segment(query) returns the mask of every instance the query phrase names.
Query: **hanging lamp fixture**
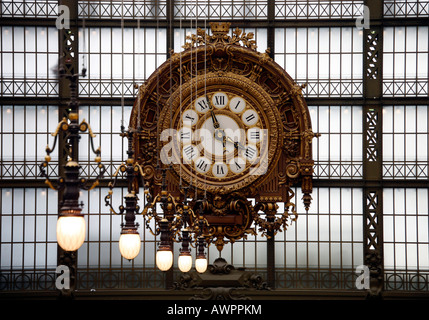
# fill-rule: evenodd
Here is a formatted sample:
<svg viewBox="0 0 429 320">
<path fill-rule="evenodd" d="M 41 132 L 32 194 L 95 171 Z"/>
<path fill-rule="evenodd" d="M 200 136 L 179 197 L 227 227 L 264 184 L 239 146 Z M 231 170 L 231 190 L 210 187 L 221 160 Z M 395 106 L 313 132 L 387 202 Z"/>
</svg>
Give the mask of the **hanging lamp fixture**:
<svg viewBox="0 0 429 320">
<path fill-rule="evenodd" d="M 77 96 L 77 84 L 79 76 L 85 77 L 87 70 L 83 67 L 81 73 L 70 75 L 66 74 L 64 66 L 61 65 L 59 69 L 59 76 L 67 78 L 70 82 L 70 94 L 71 98 L 68 107 L 69 114 L 59 122 L 55 131 L 52 135 L 54 138 L 53 148 L 47 146 L 45 159 L 40 165 L 40 176 L 45 177 L 45 183 L 54 190 L 63 191 L 62 201 L 60 203 L 59 218 L 58 218 L 56 231 L 58 244 L 63 250 L 71 252 L 78 250 L 84 242 L 85 238 L 86 226 L 83 214 L 81 213 L 83 204 L 79 202 L 79 189 L 90 190 L 99 185 L 99 179 L 105 174 L 105 168 L 101 161 L 101 152 L 100 148 L 95 149 L 93 141 L 95 137 L 89 124 L 84 120 L 79 123 L 79 102 Z M 79 176 L 81 167 L 78 162 L 78 157 L 79 141 L 83 132 L 88 132 L 90 140 L 91 149 L 96 155 L 94 160 L 97 164 L 99 172 L 95 180 L 90 183 L 86 179 Z M 50 154 L 54 151 L 60 134 L 64 135 L 67 153 L 67 162 L 64 166 L 64 176 L 59 178 L 56 187 L 52 182 L 47 171 L 48 165 L 51 160 Z"/>
</svg>

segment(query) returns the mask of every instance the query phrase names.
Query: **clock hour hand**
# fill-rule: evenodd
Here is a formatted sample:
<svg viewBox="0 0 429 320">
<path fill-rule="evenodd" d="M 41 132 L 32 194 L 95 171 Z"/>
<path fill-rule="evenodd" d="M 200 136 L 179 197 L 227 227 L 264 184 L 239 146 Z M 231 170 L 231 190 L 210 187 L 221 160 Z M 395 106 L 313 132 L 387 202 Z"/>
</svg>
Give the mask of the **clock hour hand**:
<svg viewBox="0 0 429 320">
<path fill-rule="evenodd" d="M 214 135 L 215 139 L 221 141 L 223 146 L 223 152 L 225 153 L 229 150 L 226 150 L 226 143 L 227 139 L 223 130 L 221 129 L 216 129 L 214 133 Z"/>
</svg>

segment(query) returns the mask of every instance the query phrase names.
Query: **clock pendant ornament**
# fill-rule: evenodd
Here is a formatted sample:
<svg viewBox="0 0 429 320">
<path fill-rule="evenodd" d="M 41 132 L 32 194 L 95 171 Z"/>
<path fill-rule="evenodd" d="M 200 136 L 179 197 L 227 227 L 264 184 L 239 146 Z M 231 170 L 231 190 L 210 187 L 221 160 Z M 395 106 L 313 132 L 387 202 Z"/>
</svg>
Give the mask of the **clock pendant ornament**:
<svg viewBox="0 0 429 320">
<path fill-rule="evenodd" d="M 308 210 L 311 200 L 313 165 L 311 141 L 317 135 L 312 132 L 308 108 L 302 94 L 303 87 L 296 84 L 290 77 L 269 55 L 269 51 L 263 53 L 257 52 L 252 33 L 244 33 L 238 28 L 229 35 L 230 23 L 210 23 L 211 35 L 198 28 L 196 35 L 188 36 L 183 52 L 175 53 L 151 75 L 145 84 L 141 85 L 131 115 L 129 126 L 136 130 L 133 146 L 136 160 L 143 169 L 144 185 L 148 203 L 156 202 L 157 195 L 168 195 L 171 210 L 164 210 L 164 217 L 169 221 L 171 230 L 180 228 L 185 225 L 222 251 L 224 245 L 260 231 L 269 237 L 284 229 L 297 217 L 292 187 L 300 185 L 302 190 L 304 206 Z M 285 212 L 277 213 L 279 202 L 284 202 Z M 193 214 L 183 214 L 185 206 Z"/>
</svg>

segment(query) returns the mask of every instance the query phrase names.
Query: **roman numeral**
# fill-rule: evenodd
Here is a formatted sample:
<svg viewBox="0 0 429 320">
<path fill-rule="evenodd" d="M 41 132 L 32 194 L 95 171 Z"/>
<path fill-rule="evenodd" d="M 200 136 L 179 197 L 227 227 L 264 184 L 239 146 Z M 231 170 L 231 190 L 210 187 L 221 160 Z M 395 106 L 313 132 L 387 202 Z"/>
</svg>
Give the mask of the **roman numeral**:
<svg viewBox="0 0 429 320">
<path fill-rule="evenodd" d="M 191 132 L 181 132 L 181 139 L 184 140 L 189 140 L 191 137 Z"/>
<path fill-rule="evenodd" d="M 186 115 L 185 118 L 189 119 L 193 122 L 195 119 L 195 118 L 188 115 Z"/>
<path fill-rule="evenodd" d="M 245 156 L 248 158 L 253 158 L 253 157 L 256 153 L 256 149 L 254 149 L 251 147 L 247 147 L 245 152 Z"/>
<path fill-rule="evenodd" d="M 258 131 L 251 131 L 250 134 L 250 138 L 255 140 L 259 140 L 260 138 L 260 132 Z"/>
<path fill-rule="evenodd" d="M 241 102 L 241 100 L 239 100 L 237 104 L 236 104 L 234 109 L 237 109 L 239 105 Z"/>
<path fill-rule="evenodd" d="M 217 165 L 216 171 L 218 175 L 223 175 L 224 173 L 224 167 L 221 165 Z"/>
<path fill-rule="evenodd" d="M 225 103 L 225 96 L 215 96 L 215 105 L 224 105 Z"/>
<path fill-rule="evenodd" d="M 254 119 L 255 119 L 255 115 L 253 114 L 248 115 L 246 118 L 245 118 L 247 122 L 249 122 Z"/>
<path fill-rule="evenodd" d="M 200 105 L 201 110 L 205 110 L 205 109 L 209 108 L 209 107 L 206 100 L 202 100 L 198 102 L 199 107 Z"/>
<path fill-rule="evenodd" d="M 207 171 L 207 169 L 208 163 L 207 163 L 202 159 L 201 159 L 196 166 L 199 169 L 205 172 Z"/>
<path fill-rule="evenodd" d="M 236 169 L 237 171 L 241 169 L 242 167 L 236 162 L 235 161 Z"/>
<path fill-rule="evenodd" d="M 194 149 L 192 145 L 190 145 L 185 148 L 184 147 L 184 151 L 188 158 L 191 159 L 197 154 L 194 153 Z"/>
</svg>

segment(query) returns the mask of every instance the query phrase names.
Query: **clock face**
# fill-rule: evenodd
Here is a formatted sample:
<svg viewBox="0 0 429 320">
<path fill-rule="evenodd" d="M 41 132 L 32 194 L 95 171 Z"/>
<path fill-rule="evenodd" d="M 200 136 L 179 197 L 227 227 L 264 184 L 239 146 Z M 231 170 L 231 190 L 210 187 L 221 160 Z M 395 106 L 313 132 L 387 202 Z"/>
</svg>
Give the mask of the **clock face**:
<svg viewBox="0 0 429 320">
<path fill-rule="evenodd" d="M 185 181 L 199 189 L 211 192 L 227 193 L 248 186 L 257 180 L 261 180 L 267 172 L 278 153 L 279 139 L 278 121 L 281 117 L 276 114 L 277 110 L 271 107 L 270 100 L 259 94 L 257 87 L 249 83 L 247 90 L 231 85 L 219 85 L 217 77 L 213 76 L 211 85 L 200 87 L 190 93 L 187 87 L 183 88 L 184 93 L 180 95 L 180 99 L 174 99 L 169 114 L 165 113 L 162 118 L 162 133 L 160 137 L 161 147 L 161 160 L 163 164 L 172 164 L 176 175 L 180 181 Z M 223 76 L 224 81 L 233 81 Z"/>
<path fill-rule="evenodd" d="M 175 156 L 175 163 L 180 165 L 179 174 L 185 174 L 195 181 L 199 181 L 200 185 L 224 187 L 228 185 L 238 184 L 250 175 L 260 175 L 261 167 L 266 165 L 267 161 L 263 161 L 267 154 L 266 150 L 269 144 L 269 127 L 260 106 L 243 96 L 226 90 L 218 90 L 213 92 L 203 92 L 190 100 L 177 111 L 174 117 L 174 139 L 169 143 Z"/>
</svg>

